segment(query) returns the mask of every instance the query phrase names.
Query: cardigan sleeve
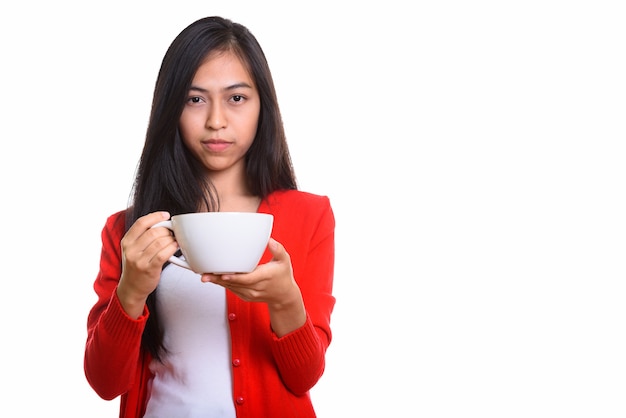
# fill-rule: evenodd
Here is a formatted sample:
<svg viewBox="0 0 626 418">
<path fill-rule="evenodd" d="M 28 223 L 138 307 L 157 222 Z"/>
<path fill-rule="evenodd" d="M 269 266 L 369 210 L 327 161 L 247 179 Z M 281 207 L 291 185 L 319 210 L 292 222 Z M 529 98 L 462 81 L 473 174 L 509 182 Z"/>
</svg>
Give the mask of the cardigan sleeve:
<svg viewBox="0 0 626 418">
<path fill-rule="evenodd" d="M 84 359 L 84 369 L 87 380 L 96 393 L 104 399 L 110 400 L 128 391 L 133 384 L 140 357 L 141 339 L 148 315 L 147 308 L 144 308 L 144 314 L 137 319 L 130 318 L 123 309 L 115 291 L 121 275 L 121 250 L 120 243 L 125 231 L 123 211 L 109 217 L 102 231 L 102 248 L 99 272 L 94 283 L 94 289 L 98 298 L 88 315 L 87 324 L 87 338 Z"/>
<path fill-rule="evenodd" d="M 331 341 L 330 317 L 334 307 L 335 299 L 332 293 L 334 265 L 334 236 L 335 220 L 328 198 L 309 195 L 303 195 L 307 198 L 303 204 L 317 209 L 313 211 L 299 210 L 298 206 L 292 207 L 290 212 L 298 217 L 301 223 L 292 231 L 297 231 L 293 241 L 286 244 L 294 249 L 294 276 L 301 290 L 307 313 L 306 323 L 300 328 L 280 338 L 273 334 L 272 352 L 282 379 L 291 392 L 297 395 L 302 395 L 312 388 L 323 374 L 325 367 L 325 353 Z"/>
</svg>

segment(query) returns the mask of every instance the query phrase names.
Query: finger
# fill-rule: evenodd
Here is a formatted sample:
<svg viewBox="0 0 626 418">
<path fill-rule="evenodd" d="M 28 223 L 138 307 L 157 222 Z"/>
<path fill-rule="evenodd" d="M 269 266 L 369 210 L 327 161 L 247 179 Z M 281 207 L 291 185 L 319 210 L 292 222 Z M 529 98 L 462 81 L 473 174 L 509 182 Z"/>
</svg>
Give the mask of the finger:
<svg viewBox="0 0 626 418">
<path fill-rule="evenodd" d="M 159 262 L 163 256 L 157 255 L 160 251 L 167 247 L 174 252 L 177 250 L 177 244 L 167 228 L 156 228 L 152 229 L 151 225 L 163 220 L 164 217 L 169 217 L 168 212 L 156 212 L 144 216 L 138 219 L 131 227 L 122 239 L 121 244 L 123 253 L 127 259 L 139 260 L 139 257 L 143 258 L 146 257 L 150 264 L 155 255 L 159 256 L 155 262 Z"/>
<path fill-rule="evenodd" d="M 209 273 L 205 273 L 201 275 L 201 281 L 206 283 L 209 282 L 215 282 L 218 278 L 219 276 Z"/>
<path fill-rule="evenodd" d="M 270 251 L 273 257 L 273 261 L 289 261 L 290 258 L 289 255 L 282 244 L 272 238 L 270 238 L 268 245 Z"/>
<path fill-rule="evenodd" d="M 231 285 L 235 284 L 238 276 L 241 276 L 241 274 L 220 274 L 204 273 L 201 280 L 206 282 L 210 282 L 224 286 L 228 284 Z"/>
<path fill-rule="evenodd" d="M 150 228 L 162 221 L 170 218 L 169 212 L 165 211 L 156 211 L 158 212 L 153 212 L 143 216 L 138 219 L 136 223 L 140 224 L 140 225 L 146 229 Z"/>
<path fill-rule="evenodd" d="M 157 223 L 170 218 L 170 214 L 165 211 L 158 211 L 143 216 L 137 219 L 133 225 L 129 229 L 127 235 L 132 238 L 135 238 L 141 235 L 147 230 Z"/>
<path fill-rule="evenodd" d="M 173 255 L 178 251 L 179 245 L 172 235 L 166 233 L 166 235 L 154 239 L 144 251 L 145 255 L 151 256 L 150 262 L 162 265 Z"/>
</svg>

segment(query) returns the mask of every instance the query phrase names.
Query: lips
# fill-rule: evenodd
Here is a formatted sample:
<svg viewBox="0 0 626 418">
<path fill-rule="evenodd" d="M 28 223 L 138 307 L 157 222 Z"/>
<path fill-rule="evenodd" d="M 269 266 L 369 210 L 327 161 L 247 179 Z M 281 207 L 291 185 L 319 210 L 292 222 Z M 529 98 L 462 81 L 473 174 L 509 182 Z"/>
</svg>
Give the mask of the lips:
<svg viewBox="0 0 626 418">
<path fill-rule="evenodd" d="M 232 145 L 232 143 L 224 140 L 218 139 L 210 139 L 212 140 L 203 141 L 203 144 L 205 148 L 212 152 L 221 152 L 225 150 Z"/>
</svg>

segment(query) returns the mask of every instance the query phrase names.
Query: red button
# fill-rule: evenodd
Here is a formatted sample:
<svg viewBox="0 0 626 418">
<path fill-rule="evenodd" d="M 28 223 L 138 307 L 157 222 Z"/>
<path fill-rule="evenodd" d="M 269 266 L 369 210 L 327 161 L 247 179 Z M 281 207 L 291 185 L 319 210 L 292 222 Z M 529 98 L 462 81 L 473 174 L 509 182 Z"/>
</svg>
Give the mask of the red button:
<svg viewBox="0 0 626 418">
<path fill-rule="evenodd" d="M 244 404 L 245 401 L 243 397 L 238 397 L 236 398 L 236 402 L 239 406 L 240 405 Z"/>
<path fill-rule="evenodd" d="M 235 320 L 237 317 L 238 316 L 234 313 L 229 313 L 228 315 L 228 319 L 231 321 Z"/>
<path fill-rule="evenodd" d="M 232 364 L 236 367 L 240 366 L 241 363 L 240 359 L 233 359 Z"/>
</svg>

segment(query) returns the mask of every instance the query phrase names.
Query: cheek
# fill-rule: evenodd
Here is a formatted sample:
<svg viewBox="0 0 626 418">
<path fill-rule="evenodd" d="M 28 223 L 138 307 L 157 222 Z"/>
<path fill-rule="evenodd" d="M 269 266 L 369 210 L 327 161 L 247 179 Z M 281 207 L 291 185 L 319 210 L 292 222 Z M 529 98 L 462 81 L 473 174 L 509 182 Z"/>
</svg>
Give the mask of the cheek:
<svg viewBox="0 0 626 418">
<path fill-rule="evenodd" d="M 246 128 L 250 134 L 251 134 L 253 138 L 256 134 L 257 129 L 259 121 L 259 111 L 255 111 L 257 112 L 251 112 L 245 119 L 245 124 Z"/>
<path fill-rule="evenodd" d="M 193 137 L 195 129 L 196 124 L 193 118 L 188 115 L 186 117 L 183 113 L 179 121 L 178 127 L 181 135 L 184 142 L 187 143 L 187 141 Z"/>
<path fill-rule="evenodd" d="M 248 130 L 252 136 L 253 138 L 256 134 L 256 133 L 258 126 L 258 119 L 254 120 L 250 120 L 247 127 Z"/>
</svg>

